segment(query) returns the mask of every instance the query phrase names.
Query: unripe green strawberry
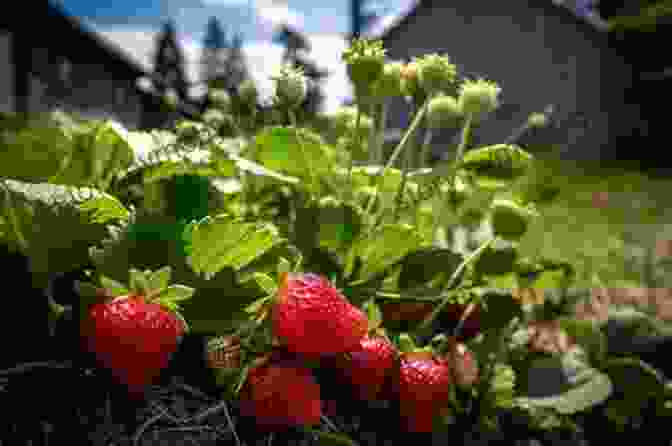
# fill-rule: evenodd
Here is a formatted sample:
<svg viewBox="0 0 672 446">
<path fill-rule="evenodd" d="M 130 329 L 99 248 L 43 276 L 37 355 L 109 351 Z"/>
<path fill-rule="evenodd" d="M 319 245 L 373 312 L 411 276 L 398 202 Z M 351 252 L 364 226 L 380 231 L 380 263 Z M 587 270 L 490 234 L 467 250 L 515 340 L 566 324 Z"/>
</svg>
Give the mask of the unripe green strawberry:
<svg viewBox="0 0 672 446">
<path fill-rule="evenodd" d="M 492 205 L 492 225 L 494 234 L 510 241 L 517 241 L 524 235 L 527 230 L 529 220 L 535 215 L 532 210 L 521 206 L 509 200 L 495 199 Z"/>
<path fill-rule="evenodd" d="M 268 359 L 253 367 L 250 371 L 239 395 L 240 413 L 245 416 L 254 417 L 257 427 L 266 431 L 280 430 L 292 427 L 320 424 L 322 413 L 319 385 L 315 381 L 310 370 L 294 361 L 287 359 Z"/>
<path fill-rule="evenodd" d="M 358 39 L 354 39 L 350 47 L 343 52 L 342 57 L 343 61 L 347 64 L 347 72 L 355 87 L 356 94 L 369 94 L 372 87 L 382 74 L 385 61 L 385 51 L 382 40 Z"/>
<path fill-rule="evenodd" d="M 484 115 L 493 111 L 499 106 L 498 96 L 502 89 L 495 83 L 481 79 L 477 80 L 467 80 L 461 84 L 460 89 L 459 101 L 460 107 L 465 114 L 471 114 L 477 120 Z"/>
<path fill-rule="evenodd" d="M 430 128 L 451 128 L 456 126 L 460 121 L 462 117 L 462 112 L 456 99 L 451 96 L 445 95 L 440 95 L 431 99 L 428 105 L 427 112 L 427 123 Z"/>
<path fill-rule="evenodd" d="M 382 390 L 386 382 L 397 363 L 397 351 L 393 344 L 384 337 L 373 335 L 362 339 L 358 348 L 338 357 L 336 361 L 336 366 L 344 379 L 353 387 L 358 398 L 369 401 L 380 399 Z"/>
<path fill-rule="evenodd" d="M 292 108 L 299 106 L 305 100 L 307 90 L 305 77 L 301 68 L 293 68 L 289 63 L 281 67 L 278 74 L 271 78 L 275 81 L 276 89 L 275 101 L 277 105 Z"/>
<path fill-rule="evenodd" d="M 170 311 L 157 303 L 148 302 L 143 296 L 134 294 L 119 297 L 107 302 L 93 304 L 88 309 L 87 316 L 82 322 L 81 332 L 85 344 L 103 366 L 109 369 L 117 380 L 128 387 L 130 395 L 134 397 L 142 397 L 147 387 L 158 378 L 162 370 L 167 367 L 171 356 L 177 349 L 178 344 L 186 329 L 183 321 Z"/>
<path fill-rule="evenodd" d="M 450 63 L 449 59 L 446 55 L 432 54 L 428 54 L 416 59 L 418 74 L 418 78 L 420 85 L 427 94 L 437 93 L 449 89 L 454 83 L 456 76 L 456 66 Z"/>
<path fill-rule="evenodd" d="M 307 273 L 305 274 L 287 274 L 283 276 L 273 309 L 273 333 L 289 351 L 310 356 L 340 354 L 356 349 L 368 330 L 368 321 L 364 313 L 352 304 L 325 278 L 315 274 Z"/>
<path fill-rule="evenodd" d="M 398 400 L 400 413 L 405 429 L 411 432 L 422 432 L 429 433 L 433 431 L 435 419 L 439 416 L 449 407 L 450 395 L 450 386 L 452 382 L 450 364 L 444 359 L 439 357 L 428 351 L 416 351 L 402 354 L 398 374 L 393 386 L 395 395 Z"/>
<path fill-rule="evenodd" d="M 402 87 L 402 74 L 404 66 L 401 62 L 392 62 L 384 64 L 383 71 L 374 88 L 374 94 L 379 97 L 392 97 L 401 96 L 403 92 Z"/>
<path fill-rule="evenodd" d="M 231 99 L 229 94 L 225 90 L 221 89 L 211 89 L 208 93 L 208 98 L 211 103 L 220 110 L 224 112 L 230 111 L 231 105 Z"/>
<path fill-rule="evenodd" d="M 258 91 L 255 84 L 251 79 L 247 79 L 242 82 L 238 87 L 238 93 L 240 102 L 246 106 L 252 107 L 256 106 L 258 98 Z"/>
</svg>

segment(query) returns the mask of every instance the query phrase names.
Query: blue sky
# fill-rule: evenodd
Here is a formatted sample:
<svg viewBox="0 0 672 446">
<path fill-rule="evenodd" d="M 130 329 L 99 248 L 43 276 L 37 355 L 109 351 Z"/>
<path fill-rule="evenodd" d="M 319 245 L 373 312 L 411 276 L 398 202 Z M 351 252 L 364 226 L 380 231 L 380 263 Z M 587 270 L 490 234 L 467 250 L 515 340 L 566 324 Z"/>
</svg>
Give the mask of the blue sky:
<svg viewBox="0 0 672 446">
<path fill-rule="evenodd" d="M 193 81 L 198 79 L 198 60 L 205 27 L 210 17 L 217 16 L 230 33 L 242 33 L 244 40 L 244 50 L 253 78 L 267 94 L 272 85 L 269 78 L 282 57 L 282 48 L 271 41 L 275 28 L 282 23 L 289 23 L 305 33 L 310 40 L 313 50 L 310 55 L 320 66 L 332 73 L 325 82 L 326 108 L 331 110 L 350 97 L 351 90 L 340 61 L 340 55 L 345 46 L 344 36 L 350 31 L 349 0 L 106 0 L 52 0 L 61 5 L 66 12 L 80 19 L 86 25 L 123 49 L 132 58 L 150 70 L 156 34 L 162 22 L 167 19 L 175 19 L 180 40 L 188 62 L 188 75 Z M 369 0 L 371 8 L 383 17 L 373 29 L 375 33 L 414 6 L 415 0 Z"/>
</svg>

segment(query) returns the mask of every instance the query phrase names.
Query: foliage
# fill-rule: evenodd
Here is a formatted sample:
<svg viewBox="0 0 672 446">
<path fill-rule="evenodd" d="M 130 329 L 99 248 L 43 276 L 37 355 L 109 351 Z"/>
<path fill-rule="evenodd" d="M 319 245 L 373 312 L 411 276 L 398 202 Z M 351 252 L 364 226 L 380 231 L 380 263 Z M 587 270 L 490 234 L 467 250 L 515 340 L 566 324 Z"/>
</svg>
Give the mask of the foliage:
<svg viewBox="0 0 672 446">
<path fill-rule="evenodd" d="M 292 117 L 290 126 L 259 115 L 240 98 L 231 115 L 232 134 L 226 134 L 216 118 L 203 123 L 181 122 L 172 130 L 133 133 L 112 122 L 76 121 L 60 114 L 28 122 L 6 119 L 0 154 L 0 232 L 3 241 L 29 256 L 34 274 L 41 279 L 92 262 L 102 285 L 124 281 L 130 270 L 161 270 L 169 266 L 175 282 L 195 290 L 194 297 L 183 304 L 182 313 L 194 332 L 241 336 L 247 349 L 228 389 L 239 389 L 255 359 L 276 347 L 267 317 L 287 272 L 312 272 L 327 277 L 352 304 L 363 309 L 392 340 L 440 355 L 461 332 L 471 315 L 478 311 L 478 335 L 466 341 L 479 363 L 479 382 L 457 392 L 450 408 L 455 416 L 441 421 L 468 426 L 476 422 L 488 424 L 502 408 L 525 410 L 537 425 L 590 410 L 620 391 L 641 406 L 642 400 L 663 393 L 663 383 L 655 370 L 636 359 L 609 359 L 602 328 L 562 313 L 573 301 L 568 290 L 573 284 L 592 287 L 595 274 L 611 282 L 623 271 L 608 270 L 622 246 L 601 246 L 610 234 L 587 223 L 593 211 L 579 191 L 592 186 L 569 180 L 552 182 L 561 192 L 550 204 L 539 188 L 548 187 L 548 167 L 521 147 L 505 144 L 472 148 L 470 133 L 478 107 L 465 108 L 460 143 L 454 160 L 428 166 L 425 157 L 419 169 L 393 168 L 396 158 L 415 146 L 408 144 L 434 95 L 447 92 L 428 91 L 404 137 L 385 164 L 354 165 L 351 144 L 328 144 L 322 134 L 295 116 L 287 104 L 279 103 L 274 111 Z M 364 72 L 384 69 L 380 42 L 357 41 L 346 60 L 357 66 L 360 85 L 367 80 Z M 387 324 L 380 310 L 386 303 L 419 303 L 430 304 L 429 312 L 402 331 Z M 361 108 L 357 106 L 352 125 L 331 127 L 343 137 L 360 140 Z M 541 395 L 535 385 L 550 370 L 558 384 Z M 497 107 L 495 84 L 487 84 L 487 109 Z M 385 126 L 375 125 L 369 149 L 375 152 Z M 632 375 L 647 391 L 625 386 Z M 452 78 L 454 66 L 438 62 L 432 69 L 446 68 Z M 248 85 L 246 96 L 252 106 L 254 85 Z M 608 210 L 603 218 L 611 218 L 620 210 Z M 605 264 L 588 265 L 591 256 Z M 458 307 L 457 320 L 449 315 Z"/>
</svg>

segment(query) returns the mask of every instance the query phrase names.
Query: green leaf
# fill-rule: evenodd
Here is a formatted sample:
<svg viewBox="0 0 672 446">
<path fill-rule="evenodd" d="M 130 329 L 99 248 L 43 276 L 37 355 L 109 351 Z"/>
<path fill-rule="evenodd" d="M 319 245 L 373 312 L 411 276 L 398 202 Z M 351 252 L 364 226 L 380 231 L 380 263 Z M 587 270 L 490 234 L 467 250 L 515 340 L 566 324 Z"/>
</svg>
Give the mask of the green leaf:
<svg viewBox="0 0 672 446">
<path fill-rule="evenodd" d="M 515 241 L 519 240 L 526 233 L 530 219 L 537 215 L 528 207 L 524 207 L 516 203 L 512 200 L 495 199 L 492 204 L 491 210 L 492 214 L 492 226 L 494 234 L 508 240 Z"/>
<path fill-rule="evenodd" d="M 37 287 L 46 287 L 50 275 L 84 266 L 89 260 L 88 250 L 91 245 L 99 243 L 106 235 L 106 226 L 90 220 L 87 212 L 80 210 L 80 203 L 107 195 L 95 189 L 72 187 L 42 183 L 36 184 L 6 179 L 0 182 L 0 215 L 2 216 L 0 232 L 4 234 L 3 239 L 6 244 L 18 249 L 30 259 L 32 273 Z"/>
<path fill-rule="evenodd" d="M 149 279 L 149 275 L 147 271 L 142 271 L 132 268 L 129 271 L 130 278 L 129 283 L 131 290 L 139 291 L 143 294 L 147 294 L 148 291 L 150 291 Z"/>
<path fill-rule="evenodd" d="M 369 280 L 386 269 L 396 264 L 412 250 L 417 248 L 422 242 L 422 237 L 413 226 L 405 224 L 385 224 L 377 229 L 369 238 L 360 238 L 353 244 L 349 256 L 349 263 L 346 269 L 346 275 L 352 275 L 356 258 L 362 259 L 362 267 L 358 273 L 357 281 L 351 284 L 363 283 Z"/>
<path fill-rule="evenodd" d="M 398 285 L 401 290 L 410 289 L 425 285 L 440 274 L 444 274 L 450 277 L 463 261 L 463 257 L 459 254 L 452 252 L 451 250 L 432 247 L 411 252 L 405 256 L 401 263 L 401 271 L 399 277 Z"/>
<path fill-rule="evenodd" d="M 147 182 L 152 182 L 181 175 L 193 175 L 213 177 L 229 177 L 235 175 L 236 171 L 236 164 L 233 160 L 218 158 L 214 156 L 211 152 L 204 150 L 194 151 L 182 155 L 179 160 L 173 161 L 165 161 L 147 168 L 144 173 L 144 180 Z"/>
<path fill-rule="evenodd" d="M 475 180 L 479 187 L 487 189 L 495 189 L 508 188 L 515 181 L 526 174 L 532 163 L 533 157 L 528 153 L 518 147 L 504 144 L 495 145 L 471 150 L 466 153 L 463 158 L 460 167 L 475 176 Z"/>
<path fill-rule="evenodd" d="M 88 200 L 79 205 L 79 209 L 83 212 L 91 212 L 92 214 L 90 218 L 93 222 L 101 224 L 107 223 L 111 220 L 116 220 L 127 221 L 130 216 L 130 212 L 117 198 L 110 195 L 106 195 Z"/>
<path fill-rule="evenodd" d="M 594 362 L 598 363 L 606 357 L 607 349 L 607 341 L 605 335 L 593 321 L 587 320 L 581 320 L 573 318 L 559 318 L 560 325 L 567 333 L 570 337 L 574 338 L 579 345 L 586 351 Z"/>
<path fill-rule="evenodd" d="M 110 292 L 114 296 L 118 296 L 125 295 L 129 294 L 130 290 L 126 286 L 121 283 L 107 277 L 101 275 L 100 280 L 101 286 Z"/>
<path fill-rule="evenodd" d="M 162 268 L 151 273 L 151 274 L 148 280 L 150 289 L 153 290 L 158 290 L 163 289 L 167 287 L 170 281 L 172 273 L 172 269 L 169 265 Z"/>
<path fill-rule="evenodd" d="M 189 226 L 188 230 L 191 235 L 191 253 L 188 258 L 189 265 L 198 274 L 211 275 L 226 267 L 230 267 L 238 271 L 277 244 L 283 241 L 276 227 L 269 223 L 244 223 L 225 214 L 214 217 L 207 217 Z"/>
<path fill-rule="evenodd" d="M 238 168 L 242 171 L 250 173 L 254 175 L 268 177 L 283 182 L 291 184 L 298 184 L 300 180 L 294 177 L 283 175 L 265 167 L 243 158 L 230 154 L 230 158 L 234 160 Z"/>
<path fill-rule="evenodd" d="M 194 289 L 186 286 L 180 285 L 172 285 L 165 288 L 158 293 L 155 298 L 158 301 L 163 304 L 170 303 L 175 303 L 189 299 L 194 295 L 195 291 Z"/>
<path fill-rule="evenodd" d="M 607 400 L 612 393 L 613 387 L 610 379 L 608 375 L 602 373 L 596 372 L 590 379 L 581 385 L 557 396 L 533 398 L 523 397 L 519 397 L 515 399 L 515 404 L 520 407 L 538 409 L 548 408 L 556 410 L 558 413 L 569 415 L 584 411 Z"/>
<path fill-rule="evenodd" d="M 615 389 L 619 394 L 621 399 L 626 400 L 632 411 L 636 413 L 643 409 L 652 398 L 662 397 L 665 392 L 665 381 L 655 369 L 646 363 L 636 358 L 613 358 L 606 361 L 604 368 L 604 372 L 608 374 L 612 381 Z"/>
<path fill-rule="evenodd" d="M 288 273 L 293 270 L 292 269 L 291 263 L 286 259 L 283 257 L 279 260 L 278 264 L 277 273 L 278 277 L 281 277 L 284 273 Z"/>
<path fill-rule="evenodd" d="M 496 240 L 483 251 L 474 263 L 474 269 L 477 273 L 489 276 L 505 275 L 514 271 L 515 266 L 518 255 L 518 251 L 515 244 L 502 240 Z"/>
<path fill-rule="evenodd" d="M 357 443 L 350 438 L 346 435 L 341 433 L 334 433 L 305 427 L 307 428 L 303 428 L 309 433 L 317 436 L 319 440 L 318 444 L 323 445 L 348 446 L 357 446 Z"/>
<path fill-rule="evenodd" d="M 495 289 L 487 289 L 480 292 L 483 294 L 481 298 L 484 303 L 484 308 L 480 313 L 480 324 L 484 331 L 488 331 L 492 330 L 497 331 L 507 327 L 514 318 L 522 316 L 522 310 L 520 304 L 514 299 L 509 289 L 503 292 Z"/>
<path fill-rule="evenodd" d="M 276 282 L 268 274 L 258 273 L 253 274 L 254 279 L 260 288 L 268 295 L 275 295 L 278 289 Z"/>
<path fill-rule="evenodd" d="M 264 167 L 304 179 L 306 182 L 315 176 L 328 175 L 332 169 L 331 157 L 320 136 L 305 129 L 299 129 L 291 127 L 271 127 L 263 130 L 256 135 L 254 145 L 255 160 L 261 163 Z"/>
</svg>

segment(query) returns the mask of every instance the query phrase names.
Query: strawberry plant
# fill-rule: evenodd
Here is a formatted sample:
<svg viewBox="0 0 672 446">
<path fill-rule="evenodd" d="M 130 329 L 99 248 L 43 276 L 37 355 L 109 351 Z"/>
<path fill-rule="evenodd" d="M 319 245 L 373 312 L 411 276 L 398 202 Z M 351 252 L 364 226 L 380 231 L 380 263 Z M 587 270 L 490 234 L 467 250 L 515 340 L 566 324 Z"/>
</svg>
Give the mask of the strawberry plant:
<svg viewBox="0 0 672 446">
<path fill-rule="evenodd" d="M 153 412 L 133 434 L 137 441 L 159 419 L 179 426 L 200 425 L 219 412 L 226 414 L 226 434 L 239 443 L 238 427 L 249 423 L 269 438 L 295 432 L 307 438 L 351 444 L 365 442 L 368 408 L 380 402 L 386 418 L 411 435 L 504 430 L 503 413 L 521 414 L 531 429 L 576 428 L 580 416 L 601 405 L 614 403 L 622 415 L 653 402 L 662 414 L 669 417 L 669 393 L 660 374 L 645 363 L 607 355 L 605 329 L 598 322 L 577 320 L 568 309 L 581 297 L 571 289 L 577 282 L 576 259 L 556 258 L 531 250 L 525 243 L 543 219 L 549 195 L 536 175 L 536 159 L 521 146 L 506 143 L 473 148 L 471 136 L 499 105 L 500 86 L 490 80 L 459 79 L 456 68 L 445 55 L 427 55 L 403 64 L 386 62 L 382 43 L 357 39 L 343 56 L 356 91 L 356 106 L 312 122 L 298 122 L 296 108 L 305 93 L 304 74 L 287 66 L 278 71 L 273 108 L 258 108 L 256 87 L 247 81 L 235 99 L 216 94 L 202 122 L 182 121 L 173 130 L 129 131 L 112 122 L 83 121 L 57 113 L 26 123 L 6 118 L 0 155 L 0 233 L 4 244 L 28 257 L 35 282 L 44 289 L 52 276 L 91 264 L 90 280 L 79 282 L 81 343 L 132 397 L 150 403 Z M 215 375 L 218 401 L 195 415 L 178 418 L 163 410 L 155 391 L 188 331 L 209 338 L 203 360 Z M 414 110 L 409 128 L 386 159 L 382 138 L 388 97 L 406 95 Z M 434 128 L 460 127 L 460 141 L 451 160 L 429 165 L 427 153 Z M 337 412 L 353 396 L 362 420 Z M 51 320 L 62 320 L 67 308 L 50 298 Z M 626 386 L 625 375 L 639 381 L 646 391 Z M 394 435 L 388 426 L 378 426 L 376 435 Z M 424 128 L 425 136 L 421 145 L 415 136 Z"/>
</svg>

